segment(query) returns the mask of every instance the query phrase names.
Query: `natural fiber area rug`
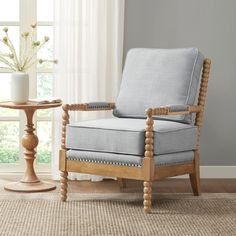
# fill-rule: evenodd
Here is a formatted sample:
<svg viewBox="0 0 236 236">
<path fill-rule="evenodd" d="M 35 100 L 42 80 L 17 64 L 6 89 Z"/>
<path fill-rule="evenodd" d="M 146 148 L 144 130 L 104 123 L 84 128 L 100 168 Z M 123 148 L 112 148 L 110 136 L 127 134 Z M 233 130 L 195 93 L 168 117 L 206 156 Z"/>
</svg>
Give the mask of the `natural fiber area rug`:
<svg viewBox="0 0 236 236">
<path fill-rule="evenodd" d="M 57 195 L 49 194 L 40 194 L 41 199 L 34 197 L 31 198 L 26 195 L 17 196 L 18 200 L 12 197 L 7 200 L 7 195 L 0 197 L 0 235 L 5 236 L 35 236 L 42 235 L 49 236 L 53 235 L 58 236 L 99 235 L 125 235 L 129 236 L 148 235 L 184 235 L 188 236 L 195 235 L 200 235 L 209 236 L 214 235 L 231 236 L 236 235 L 236 194 L 223 195 L 225 194 L 205 195 L 198 197 L 194 197 L 184 194 L 168 195 L 170 194 L 155 195 L 153 205 L 153 213 L 149 215 L 143 214 L 141 195 L 133 195 L 130 200 L 124 199 L 131 196 L 131 194 L 124 195 L 118 201 L 113 193 L 108 200 L 102 200 L 101 196 L 88 196 L 77 194 L 79 200 L 75 200 L 76 196 L 71 196 L 68 202 L 62 203 L 57 199 Z M 86 198 L 91 200 L 85 200 Z"/>
</svg>

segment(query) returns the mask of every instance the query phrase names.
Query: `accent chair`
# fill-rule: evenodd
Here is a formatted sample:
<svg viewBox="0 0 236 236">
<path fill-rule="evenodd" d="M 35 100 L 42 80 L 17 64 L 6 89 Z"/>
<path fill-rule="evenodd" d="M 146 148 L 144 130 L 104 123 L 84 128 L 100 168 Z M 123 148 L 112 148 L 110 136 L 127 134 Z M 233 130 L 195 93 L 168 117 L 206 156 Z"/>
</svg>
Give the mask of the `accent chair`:
<svg viewBox="0 0 236 236">
<path fill-rule="evenodd" d="M 199 156 L 199 140 L 211 63 L 210 59 L 205 59 L 198 49 L 194 48 L 166 49 L 140 49 L 130 49 L 127 55 L 119 93 L 115 103 L 97 102 L 78 104 L 67 104 L 63 105 L 62 137 L 60 155 L 61 187 L 61 201 L 67 201 L 68 172 L 75 172 L 117 177 L 121 183 L 125 184 L 125 179 L 133 179 L 143 181 L 144 213 L 151 213 L 152 187 L 152 181 L 179 175 L 189 174 L 190 180 L 194 195 L 200 195 Z M 73 111 L 100 111 L 113 110 L 114 118 L 84 121 L 69 124 L 69 113 Z"/>
</svg>

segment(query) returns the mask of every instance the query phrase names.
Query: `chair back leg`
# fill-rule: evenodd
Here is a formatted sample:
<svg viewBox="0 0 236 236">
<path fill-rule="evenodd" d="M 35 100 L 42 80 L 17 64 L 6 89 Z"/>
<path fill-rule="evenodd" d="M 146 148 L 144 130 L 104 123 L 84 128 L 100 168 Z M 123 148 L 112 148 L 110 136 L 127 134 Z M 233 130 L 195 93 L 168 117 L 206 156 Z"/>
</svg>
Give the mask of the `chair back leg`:
<svg viewBox="0 0 236 236">
<path fill-rule="evenodd" d="M 189 175 L 192 188 L 194 195 L 197 196 L 201 195 L 200 184 L 200 173 L 199 156 L 199 152 L 197 149 L 194 153 L 194 172 Z"/>
<path fill-rule="evenodd" d="M 117 178 L 117 181 L 121 189 L 126 188 L 126 180 L 123 178 Z"/>
</svg>

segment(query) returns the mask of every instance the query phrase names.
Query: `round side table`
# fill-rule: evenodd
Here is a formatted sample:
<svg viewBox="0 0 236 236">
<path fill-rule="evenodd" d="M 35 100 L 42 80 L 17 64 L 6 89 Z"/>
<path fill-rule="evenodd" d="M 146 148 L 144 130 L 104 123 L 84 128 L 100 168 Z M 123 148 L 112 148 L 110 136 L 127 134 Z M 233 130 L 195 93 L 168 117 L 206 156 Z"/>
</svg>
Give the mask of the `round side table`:
<svg viewBox="0 0 236 236">
<path fill-rule="evenodd" d="M 25 133 L 22 138 L 21 142 L 24 149 L 24 158 L 26 162 L 26 169 L 23 177 L 20 181 L 7 184 L 4 187 L 6 190 L 20 192 L 39 192 L 52 190 L 56 188 L 54 184 L 42 181 L 40 181 L 35 172 L 33 163 L 34 163 L 36 151 L 35 150 L 38 144 L 38 137 L 34 132 L 35 130 L 33 122 L 33 116 L 36 110 L 41 109 L 45 109 L 59 107 L 63 104 L 59 103 L 51 103 L 45 104 L 31 103 L 29 102 L 25 104 L 15 104 L 11 102 L 0 102 L 0 107 L 5 108 L 13 109 L 24 110 L 27 120 L 27 124 L 25 129 Z"/>
</svg>

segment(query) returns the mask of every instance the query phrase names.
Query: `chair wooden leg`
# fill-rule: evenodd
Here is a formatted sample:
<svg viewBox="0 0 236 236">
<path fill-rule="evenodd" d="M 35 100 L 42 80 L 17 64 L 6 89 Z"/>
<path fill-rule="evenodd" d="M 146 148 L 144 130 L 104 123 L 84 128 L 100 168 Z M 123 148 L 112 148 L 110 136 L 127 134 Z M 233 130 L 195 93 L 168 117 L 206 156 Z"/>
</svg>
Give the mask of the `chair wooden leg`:
<svg viewBox="0 0 236 236">
<path fill-rule="evenodd" d="M 194 173 L 189 175 L 192 188 L 193 192 L 195 196 L 199 196 L 201 195 L 200 186 L 200 179 L 198 174 Z"/>
<path fill-rule="evenodd" d="M 118 183 L 121 189 L 122 188 L 126 188 L 126 180 L 123 178 L 117 178 Z"/>
<path fill-rule="evenodd" d="M 64 171 L 63 170 L 60 174 L 61 178 L 60 181 L 61 185 L 61 189 L 60 194 L 61 192 L 61 201 L 65 202 L 67 199 L 67 192 L 68 184 L 68 180 L 67 175 L 68 177 L 68 172 Z"/>
<path fill-rule="evenodd" d="M 144 181 L 144 185 L 143 183 L 144 188 L 143 189 L 144 193 L 143 197 L 144 199 L 143 203 L 144 207 L 144 211 L 146 214 L 151 213 L 151 209 L 152 197 L 152 182 L 150 181 Z"/>
<path fill-rule="evenodd" d="M 200 172 L 199 159 L 199 155 L 198 151 L 195 151 L 194 164 L 194 173 L 192 173 L 189 175 L 192 188 L 194 195 L 197 196 L 201 195 L 200 184 Z"/>
</svg>

